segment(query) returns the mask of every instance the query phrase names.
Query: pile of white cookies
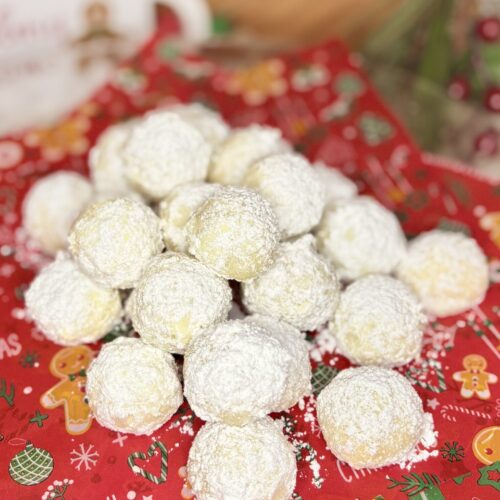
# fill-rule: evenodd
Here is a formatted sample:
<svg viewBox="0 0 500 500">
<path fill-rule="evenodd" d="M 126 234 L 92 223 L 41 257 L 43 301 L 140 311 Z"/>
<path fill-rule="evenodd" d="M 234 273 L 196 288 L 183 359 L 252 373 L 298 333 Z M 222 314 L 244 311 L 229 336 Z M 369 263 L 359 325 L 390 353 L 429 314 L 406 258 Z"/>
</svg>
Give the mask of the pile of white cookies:
<svg viewBox="0 0 500 500">
<path fill-rule="evenodd" d="M 102 426 L 121 432 L 149 435 L 171 418 L 186 397 L 195 414 L 207 422 L 195 438 L 188 460 L 188 480 L 197 498 L 288 499 L 294 491 L 296 472 L 295 453 L 270 413 L 286 410 L 310 393 L 311 370 L 304 333 L 328 324 L 340 352 L 360 367 L 342 371 L 318 397 L 318 420 L 331 452 L 354 467 L 378 467 L 403 461 L 421 440 L 428 421 L 418 395 L 407 380 L 391 368 L 408 363 L 419 355 L 428 314 L 442 316 L 458 313 L 482 301 L 488 286 L 487 260 L 474 240 L 460 234 L 432 230 L 407 243 L 396 217 L 372 198 L 357 195 L 356 185 L 333 168 L 309 162 L 292 151 L 277 129 L 256 125 L 232 131 L 219 115 L 195 103 L 154 111 L 143 118 L 110 127 L 100 137 L 89 157 L 92 184 L 76 173 L 58 172 L 38 181 L 26 196 L 23 209 L 25 229 L 46 253 L 58 256 L 38 274 L 26 293 L 27 311 L 47 338 L 63 346 L 97 341 L 124 317 L 128 317 L 140 338 L 119 338 L 105 345 L 88 370 L 87 399 L 95 417 Z M 233 304 L 233 292 L 249 316 L 242 319 L 227 319 Z M 182 384 L 173 354 L 184 355 Z"/>
</svg>

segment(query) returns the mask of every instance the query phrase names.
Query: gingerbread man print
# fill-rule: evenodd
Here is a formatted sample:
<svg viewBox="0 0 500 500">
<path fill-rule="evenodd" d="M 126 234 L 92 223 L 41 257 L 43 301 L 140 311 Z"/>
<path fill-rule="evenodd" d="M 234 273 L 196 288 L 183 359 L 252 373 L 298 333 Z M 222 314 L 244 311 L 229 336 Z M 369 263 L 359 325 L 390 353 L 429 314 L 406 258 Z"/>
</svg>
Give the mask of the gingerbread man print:
<svg viewBox="0 0 500 500">
<path fill-rule="evenodd" d="M 497 382 L 497 376 L 485 371 L 487 367 L 487 361 L 483 356 L 476 354 L 469 354 L 463 358 L 464 371 L 455 372 L 452 379 L 462 383 L 460 393 L 463 398 L 470 399 L 476 394 L 479 399 L 485 400 L 490 398 L 491 395 L 488 383 L 489 384 Z"/>
<path fill-rule="evenodd" d="M 86 346 L 66 347 L 57 352 L 52 359 L 49 367 L 51 374 L 62 380 L 41 396 L 40 403 L 45 409 L 52 409 L 64 405 L 66 430 L 69 434 L 76 435 L 83 434 L 90 428 L 92 419 L 89 407 L 84 398 L 85 394 L 86 370 L 93 358 L 94 352 Z"/>
</svg>

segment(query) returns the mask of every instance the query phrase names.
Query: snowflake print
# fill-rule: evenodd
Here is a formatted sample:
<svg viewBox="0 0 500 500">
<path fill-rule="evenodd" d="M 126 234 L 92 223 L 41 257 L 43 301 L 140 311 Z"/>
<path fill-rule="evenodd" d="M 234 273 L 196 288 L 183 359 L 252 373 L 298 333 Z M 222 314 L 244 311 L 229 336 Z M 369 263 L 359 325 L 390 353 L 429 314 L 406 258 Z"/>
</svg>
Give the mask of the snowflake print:
<svg viewBox="0 0 500 500">
<path fill-rule="evenodd" d="M 96 463 L 99 456 L 98 452 L 94 450 L 93 451 L 94 447 L 91 443 L 86 449 L 83 444 L 79 444 L 79 451 L 75 450 L 70 451 L 70 455 L 74 455 L 70 460 L 71 464 L 75 464 L 76 470 L 80 470 L 81 466 L 84 465 L 86 470 L 90 470 Z"/>
<path fill-rule="evenodd" d="M 459 443 L 455 441 L 452 443 L 446 442 L 444 446 L 440 448 L 442 458 L 446 459 L 450 462 L 457 462 L 461 461 L 464 457 L 464 447 L 459 444 Z"/>
<path fill-rule="evenodd" d="M 39 358 L 39 356 L 36 352 L 32 351 L 27 351 L 23 358 L 21 358 L 20 363 L 22 367 L 27 368 L 31 368 L 36 366 L 38 362 Z"/>
</svg>

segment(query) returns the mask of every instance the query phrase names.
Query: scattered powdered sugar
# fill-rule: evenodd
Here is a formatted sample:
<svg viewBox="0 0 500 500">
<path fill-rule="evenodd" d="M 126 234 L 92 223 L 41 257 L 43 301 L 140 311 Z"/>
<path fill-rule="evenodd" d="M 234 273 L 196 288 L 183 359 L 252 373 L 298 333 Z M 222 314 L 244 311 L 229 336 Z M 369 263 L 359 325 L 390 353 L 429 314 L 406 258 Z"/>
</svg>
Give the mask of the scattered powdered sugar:
<svg viewBox="0 0 500 500">
<path fill-rule="evenodd" d="M 178 429 L 180 434 L 185 435 L 194 436 L 193 421 L 194 423 L 194 414 L 190 413 L 192 414 L 187 415 L 183 415 L 171 422 L 168 428 L 169 430 L 174 429 Z"/>
<path fill-rule="evenodd" d="M 323 325 L 323 326 L 317 329 L 317 334 L 309 344 L 309 352 L 310 358 L 314 361 L 318 362 L 322 362 L 323 358 L 326 354 L 333 354 L 336 348 L 336 342 L 327 325 Z"/>
<path fill-rule="evenodd" d="M 318 489 L 322 487 L 324 479 L 321 475 L 321 465 L 318 459 L 325 456 L 319 457 L 316 450 L 307 440 L 307 432 L 296 431 L 295 427 L 296 421 L 291 418 L 287 413 L 281 419 L 284 431 L 288 437 L 294 448 L 297 462 L 304 460 L 307 464 L 311 472 L 312 478 L 311 482 Z M 310 418 L 304 418 L 305 422 L 309 421 L 314 434 L 318 432 L 315 425 L 314 408 L 314 397 L 309 397 L 306 402 L 303 398 L 299 403 L 299 407 L 303 410 L 305 404 L 306 408 L 305 417 L 310 416 Z"/>
<path fill-rule="evenodd" d="M 424 428 L 421 440 L 405 459 L 404 459 L 398 464 L 401 469 L 411 470 L 412 466 L 417 463 L 424 461 L 431 457 L 435 457 L 439 455 L 439 450 L 436 449 L 432 450 L 429 449 L 435 447 L 437 443 L 438 431 L 435 431 L 433 417 L 431 413 L 424 413 Z"/>
</svg>

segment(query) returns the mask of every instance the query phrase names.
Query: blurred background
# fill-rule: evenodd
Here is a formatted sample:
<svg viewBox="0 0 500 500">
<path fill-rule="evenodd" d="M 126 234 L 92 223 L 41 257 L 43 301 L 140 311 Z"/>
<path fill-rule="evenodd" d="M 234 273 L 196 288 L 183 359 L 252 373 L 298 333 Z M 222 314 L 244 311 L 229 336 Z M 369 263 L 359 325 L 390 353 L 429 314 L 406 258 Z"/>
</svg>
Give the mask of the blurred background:
<svg viewBox="0 0 500 500">
<path fill-rule="evenodd" d="M 165 9 L 173 9 L 182 21 L 185 45 L 227 64 L 244 65 L 276 52 L 313 44 L 332 37 L 340 38 L 353 50 L 361 54 L 367 71 L 381 94 L 424 149 L 463 161 L 489 175 L 500 177 L 500 0 L 160 0 L 0 0 L 0 135 L 31 127 L 50 124 L 89 95 L 108 78 L 120 60 L 134 53 L 151 34 Z"/>
</svg>

